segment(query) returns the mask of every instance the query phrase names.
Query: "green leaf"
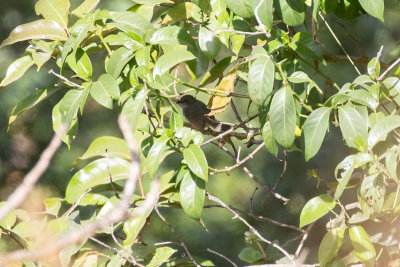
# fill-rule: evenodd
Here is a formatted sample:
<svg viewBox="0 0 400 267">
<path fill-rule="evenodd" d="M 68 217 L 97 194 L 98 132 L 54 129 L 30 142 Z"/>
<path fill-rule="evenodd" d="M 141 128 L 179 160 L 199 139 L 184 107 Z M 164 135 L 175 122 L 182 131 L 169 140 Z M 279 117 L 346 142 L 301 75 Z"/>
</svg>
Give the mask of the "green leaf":
<svg viewBox="0 0 400 267">
<path fill-rule="evenodd" d="M 216 0 L 214 1 L 210 1 L 211 8 L 213 12 L 214 12 L 217 17 L 226 10 L 226 4 L 225 0 Z"/>
<path fill-rule="evenodd" d="M 122 109 L 121 114 L 126 115 L 134 132 L 137 127 L 137 124 L 139 116 L 142 112 L 147 95 L 148 91 L 142 86 L 138 86 L 137 89 L 136 93 L 126 101 Z"/>
<path fill-rule="evenodd" d="M 321 0 L 312 0 L 312 15 L 314 20 L 317 21 L 318 21 L 318 13 L 320 8 L 320 4 Z"/>
<path fill-rule="evenodd" d="M 190 217 L 197 220 L 200 219 L 203 208 L 205 197 L 205 184 L 204 180 L 190 172 L 189 171 L 190 175 L 185 175 L 181 183 L 180 188 L 180 199 L 182 207 L 186 214 Z"/>
<path fill-rule="evenodd" d="M 89 147 L 82 156 L 75 160 L 74 165 L 83 160 L 89 159 L 95 157 L 117 157 L 125 159 L 130 161 L 130 153 L 126 141 L 123 139 L 111 136 L 103 136 L 96 139 L 91 143 Z"/>
<path fill-rule="evenodd" d="M 291 43 L 288 46 L 301 56 L 307 58 L 318 61 L 322 60 L 322 56 L 323 50 L 321 46 L 314 41 L 312 36 L 310 33 L 306 32 L 299 32 L 295 34 L 295 35 L 292 39 Z"/>
<path fill-rule="evenodd" d="M 356 167 L 356 162 L 355 159 L 348 168 L 349 169 L 345 169 L 344 173 L 342 174 L 342 178 L 340 179 L 338 184 L 334 195 L 334 199 L 336 200 L 340 198 L 350 179 L 353 172 Z"/>
<path fill-rule="evenodd" d="M 168 11 L 166 15 L 162 21 L 162 24 L 166 25 L 175 23 L 181 21 L 185 21 L 193 17 L 196 20 L 201 21 L 201 10 L 198 6 L 193 3 L 189 2 L 180 2 Z"/>
<path fill-rule="evenodd" d="M 58 89 L 50 88 L 43 88 L 41 89 L 37 89 L 31 94 L 22 100 L 15 106 L 11 112 L 9 119 L 9 125 L 15 121 L 18 117 L 26 111 L 32 108 L 52 94 Z"/>
<path fill-rule="evenodd" d="M 0 86 L 0 87 L 5 86 L 17 80 L 24 75 L 24 73 L 35 63 L 30 55 L 26 55 L 16 60 L 12 63 L 9 66 L 7 70 L 6 77 L 1 81 Z"/>
<path fill-rule="evenodd" d="M 200 86 L 210 83 L 214 81 L 223 74 L 224 70 L 228 67 L 230 63 L 232 58 L 230 57 L 226 57 L 220 61 L 207 72 L 204 76 L 200 83 Z"/>
<path fill-rule="evenodd" d="M 185 148 L 183 152 L 183 156 L 190 169 L 193 173 L 207 182 L 208 180 L 208 165 L 207 160 L 202 149 L 197 145 L 193 144 L 191 144 L 186 148 Z"/>
<path fill-rule="evenodd" d="M 204 27 L 200 27 L 199 32 L 198 38 L 199 46 L 202 52 L 211 60 L 213 60 L 217 55 L 221 47 L 221 43 L 218 37 L 213 33 Z"/>
<path fill-rule="evenodd" d="M 182 62 L 190 60 L 196 58 L 192 53 L 186 50 L 178 49 L 176 49 L 168 52 L 160 57 L 156 62 L 153 71 L 153 75 L 154 79 L 158 74 L 160 76 L 169 70 L 176 65 Z"/>
<path fill-rule="evenodd" d="M 194 42 L 192 37 L 182 28 L 178 26 L 166 26 L 168 27 L 163 27 L 155 31 L 152 36 L 150 40 L 150 43 L 155 44 L 178 44 L 187 45 L 190 51 L 197 49 L 196 48 L 195 42 Z"/>
<path fill-rule="evenodd" d="M 272 59 L 267 55 L 260 57 L 253 62 L 250 68 L 249 72 L 248 85 L 249 95 L 252 101 L 257 105 L 262 106 L 266 104 L 265 102 L 268 97 L 271 93 L 273 88 L 274 82 L 275 67 Z"/>
<path fill-rule="evenodd" d="M 151 5 L 155 5 L 163 3 L 171 3 L 171 0 L 135 0 L 135 3 L 142 4 Z"/>
<path fill-rule="evenodd" d="M 289 86 L 285 86 L 277 91 L 273 98 L 272 98 L 269 116 L 270 117 L 271 127 L 273 136 L 279 144 L 286 148 L 290 147 L 293 143 L 295 138 L 296 116 L 295 104 L 291 90 Z"/>
<path fill-rule="evenodd" d="M 83 17 L 84 15 L 93 11 L 96 7 L 100 1 L 101 0 L 84 0 L 80 5 L 71 12 L 74 15 L 79 17 Z"/>
<path fill-rule="evenodd" d="M 317 220 L 325 215 L 330 211 L 336 206 L 336 202 L 334 200 L 331 196 L 326 194 L 322 194 L 309 200 L 305 205 L 302 210 L 300 216 L 300 228 L 304 227 L 304 226 L 316 221 Z"/>
<path fill-rule="evenodd" d="M 60 106 L 59 105 L 59 110 L 61 114 L 61 123 L 66 123 L 68 127 L 69 126 L 71 125 L 73 119 L 76 118 L 77 114 L 82 98 L 84 95 L 84 90 L 78 89 L 70 89 L 59 102 Z"/>
<path fill-rule="evenodd" d="M 66 30 L 68 27 L 68 16 L 70 4 L 69 0 L 39 0 L 35 5 L 35 10 L 37 15 L 41 15 L 46 19 L 55 21 Z"/>
<path fill-rule="evenodd" d="M 132 246 L 135 242 L 139 234 L 145 225 L 146 225 L 147 219 L 151 214 L 154 207 L 152 206 L 149 208 L 145 209 L 142 215 L 141 216 L 133 217 L 123 223 L 123 229 L 126 235 L 126 239 L 123 242 L 123 246 Z"/>
<path fill-rule="evenodd" d="M 398 184 L 400 184 L 400 182 L 397 175 L 397 163 L 399 155 L 399 151 L 398 148 L 394 147 L 395 148 L 392 148 L 387 152 L 385 160 L 385 165 L 388 172 L 391 178 Z"/>
<path fill-rule="evenodd" d="M 235 0 L 226 0 L 226 3 L 227 7 L 237 15 L 243 18 L 250 18 L 254 16 L 253 10 L 252 7 L 252 1 L 248 0 L 239 0 L 241 1 Z"/>
<path fill-rule="evenodd" d="M 305 16 L 305 12 L 303 4 L 303 1 L 299 0 L 278 0 L 277 3 L 276 9 L 279 9 L 278 13 L 281 13 L 282 18 L 284 23 L 288 24 L 290 26 L 297 26 L 303 23 L 304 21 Z"/>
<path fill-rule="evenodd" d="M 46 211 L 46 213 L 55 216 L 57 216 L 61 207 L 62 203 L 61 204 L 62 199 L 58 198 L 47 198 L 44 202 L 45 207 Z"/>
<path fill-rule="evenodd" d="M 330 262 L 336 256 L 343 242 L 345 231 L 345 229 L 341 228 L 333 228 L 327 232 L 323 238 L 319 247 L 318 255 L 318 259 L 321 266 L 326 266 L 326 264 Z"/>
<path fill-rule="evenodd" d="M 349 235 L 356 255 L 359 260 L 367 267 L 371 267 L 375 266 L 376 252 L 374 247 L 370 240 L 369 236 L 368 235 L 362 226 L 354 226 L 349 229 Z"/>
<path fill-rule="evenodd" d="M 273 1 L 263 1 L 263 2 L 259 8 L 257 13 L 262 23 L 269 28 L 272 28 L 273 24 Z M 254 11 L 255 13 L 255 8 L 257 7 L 260 2 L 260 0 L 251 0 L 252 8 Z"/>
<path fill-rule="evenodd" d="M 26 40 L 35 39 L 46 39 L 63 41 L 67 40 L 68 37 L 64 29 L 56 22 L 51 20 L 41 19 L 28 23 L 17 26 L 10 34 L 7 39 L 6 39 L 1 43 L 0 48 L 6 45 L 9 45 L 18 42 Z"/>
<path fill-rule="evenodd" d="M 164 135 L 159 138 L 155 139 L 155 140 L 147 156 L 147 162 L 146 160 L 147 170 L 151 178 L 154 177 L 154 176 L 160 165 L 163 162 L 164 158 L 172 152 L 169 148 L 167 144 L 167 143 L 170 139 L 168 136 Z"/>
<path fill-rule="evenodd" d="M 384 0 L 359 0 L 360 3 L 364 10 L 369 14 L 379 19 L 383 22 L 384 20 L 383 16 L 384 10 Z"/>
<path fill-rule="evenodd" d="M 360 90 L 355 90 L 347 92 L 347 95 L 350 96 L 350 100 L 355 103 L 357 103 L 366 106 L 372 110 L 374 110 L 375 111 L 379 104 L 379 103 L 375 97 L 374 96 L 374 95 L 367 91 L 362 89 L 358 89 Z"/>
<path fill-rule="evenodd" d="M 331 110 L 331 108 L 324 107 L 320 107 L 312 112 L 306 120 L 303 126 L 303 130 L 302 132 L 304 137 L 305 143 L 305 152 L 304 150 L 306 161 L 307 161 L 315 155 L 319 150 L 321 146 L 327 131 L 329 124 L 329 117 Z"/>
<path fill-rule="evenodd" d="M 112 13 L 112 20 L 115 22 L 108 25 L 112 25 L 125 32 L 132 32 L 144 39 L 150 35 L 154 29 L 153 25 L 142 16 L 136 13 L 131 12 L 127 11 L 123 11 L 119 12 Z"/>
<path fill-rule="evenodd" d="M 119 158 L 103 158 L 94 161 L 89 164 L 75 174 L 71 179 L 68 184 L 65 195 L 65 200 L 69 203 L 75 203 L 84 192 L 89 189 L 95 187 L 99 185 L 106 184 L 110 183 L 110 173 L 114 182 L 119 180 L 126 179 L 128 175 L 129 162 L 123 159 Z"/>
<path fill-rule="evenodd" d="M 266 147 L 269 152 L 276 157 L 277 157 L 278 151 L 278 147 L 276 142 L 272 134 L 272 130 L 270 125 L 270 121 L 267 121 L 264 125 L 262 131 L 262 136 Z"/>
<path fill-rule="evenodd" d="M 11 210 L 0 222 L 0 226 L 6 229 L 11 229 L 12 227 L 15 223 L 17 218 L 16 216 L 16 212 L 15 210 Z M 6 206 L 6 202 L 0 202 L 0 210 L 5 204 Z"/>
<path fill-rule="evenodd" d="M 250 247 L 245 247 L 245 248 L 241 250 L 238 256 L 241 260 L 251 264 L 253 264 L 262 259 L 263 259 L 263 257 L 261 253 L 257 250 L 254 249 Z"/>
<path fill-rule="evenodd" d="M 357 149 L 362 150 L 366 142 L 365 141 L 368 135 L 367 133 L 368 129 L 368 118 L 364 118 L 360 112 L 356 109 L 349 105 L 339 106 L 339 118 L 340 128 L 343 136 L 349 146 Z M 360 141 L 358 140 L 363 140 L 360 146 Z"/>
<path fill-rule="evenodd" d="M 99 77 L 98 81 L 94 82 L 91 87 L 90 92 L 91 96 L 100 104 L 107 108 L 112 109 L 113 105 L 113 99 L 118 99 L 120 95 L 120 93 L 118 85 L 116 80 L 109 74 L 104 74 Z"/>
<path fill-rule="evenodd" d="M 367 140 L 368 146 L 369 148 L 373 148 L 377 143 L 386 139 L 386 135 L 397 128 L 400 127 L 400 116 L 398 115 L 390 115 L 385 117 L 378 121 L 370 131 L 368 137 L 368 142 Z"/>
<path fill-rule="evenodd" d="M 66 60 L 71 69 L 81 78 L 87 81 L 91 79 L 92 73 L 92 65 L 90 60 L 87 54 L 83 49 L 79 48 L 78 48 L 76 52 L 76 54 L 72 53 L 68 56 L 67 56 Z"/>
<path fill-rule="evenodd" d="M 153 256 L 151 260 L 147 265 L 146 263 L 146 267 L 157 267 L 162 265 L 162 264 L 167 262 L 168 260 L 177 250 L 169 247 L 158 247 L 155 251 Z"/>
<path fill-rule="evenodd" d="M 235 34 L 230 36 L 231 48 L 233 52 L 237 55 L 239 55 L 239 53 L 242 47 L 245 40 L 245 35 L 239 34 Z"/>
<path fill-rule="evenodd" d="M 131 49 L 129 49 L 125 47 L 121 47 L 114 51 L 113 53 L 110 57 L 106 65 L 106 72 L 111 75 L 114 79 L 118 78 L 122 70 L 128 62 L 132 59 L 134 55 Z"/>
<path fill-rule="evenodd" d="M 293 72 L 289 78 L 288 76 L 288 80 L 293 83 L 306 83 L 313 82 L 306 73 L 305 73 L 301 71 L 295 71 L 297 72 Z"/>
<path fill-rule="evenodd" d="M 400 106 L 400 79 L 396 77 L 388 77 L 390 78 L 386 78 L 382 83 L 389 91 L 390 94 L 394 99 L 398 106 Z"/>
</svg>

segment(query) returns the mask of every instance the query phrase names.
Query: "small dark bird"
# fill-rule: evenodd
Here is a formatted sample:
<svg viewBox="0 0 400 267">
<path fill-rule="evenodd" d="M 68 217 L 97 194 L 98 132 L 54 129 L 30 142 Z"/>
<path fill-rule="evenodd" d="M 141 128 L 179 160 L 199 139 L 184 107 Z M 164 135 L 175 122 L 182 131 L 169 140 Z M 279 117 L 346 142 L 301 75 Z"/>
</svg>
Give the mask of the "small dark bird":
<svg viewBox="0 0 400 267">
<path fill-rule="evenodd" d="M 203 131 L 209 127 L 212 127 L 216 131 L 224 131 L 228 130 L 231 126 L 226 125 L 221 122 L 217 121 L 214 116 L 206 116 L 210 113 L 210 109 L 202 102 L 196 99 L 190 95 L 184 95 L 176 102 L 182 107 L 183 113 L 186 118 L 194 128 L 200 131 Z"/>
</svg>

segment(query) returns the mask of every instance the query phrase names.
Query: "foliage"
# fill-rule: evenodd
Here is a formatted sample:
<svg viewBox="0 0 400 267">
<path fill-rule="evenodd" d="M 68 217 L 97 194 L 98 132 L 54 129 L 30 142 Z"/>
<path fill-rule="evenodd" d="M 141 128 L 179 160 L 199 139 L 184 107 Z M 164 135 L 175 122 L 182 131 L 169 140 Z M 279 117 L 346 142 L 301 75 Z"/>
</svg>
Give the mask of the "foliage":
<svg viewBox="0 0 400 267">
<path fill-rule="evenodd" d="M 38 0 L 35 6 L 36 14 L 44 18 L 17 26 L 2 43 L 1 47 L 29 40 L 25 54 L 10 65 L 0 85 L 5 86 L 21 78 L 33 64 L 39 69 L 53 60 L 58 69 L 50 72 L 60 78 L 55 84 L 40 88 L 17 104 L 11 112 L 9 126 L 23 113 L 51 97 L 55 91 L 63 91 L 63 98 L 53 107 L 52 118 L 54 132 L 66 125 L 67 131 L 62 140 L 69 146 L 75 140 L 88 96 L 106 109 L 116 109 L 128 118 L 137 143 L 140 160 L 140 189 L 131 199 L 130 213 L 143 206 L 151 188 L 142 188 L 142 183 L 160 179 L 162 185 L 155 205 L 138 217 L 132 217 L 96 232 L 110 236 L 118 235 L 122 240 L 117 254 L 102 258 L 100 253 L 88 253 L 86 239 L 61 249 L 58 256 L 43 260 L 44 264 L 52 264 L 55 260 L 64 265 L 106 264 L 110 266 L 121 266 L 130 263 L 142 266 L 159 266 L 167 261 L 173 264 L 210 264 L 206 259 L 194 258 L 189 254 L 181 258 L 172 246 L 154 247 L 143 256 L 135 252 L 135 244 L 152 216 L 160 215 L 157 207 L 173 207 L 181 209 L 189 216 L 203 225 L 201 218 L 207 195 L 207 184 L 213 174 L 239 168 L 264 146 L 276 157 L 291 151 L 301 151 L 307 161 L 316 156 L 330 127 L 338 127 L 350 152 L 337 166 L 334 175 L 337 181 L 328 184 L 327 192 L 311 199 L 302 207 L 298 232 L 307 233 L 301 229 L 328 214 L 334 218 L 327 224 L 327 232 L 320 244 L 318 259 L 321 266 L 345 265 L 360 262 L 367 266 L 379 264 L 378 251 L 399 261 L 399 239 L 394 225 L 400 214 L 399 180 L 397 166 L 400 157 L 399 134 L 400 78 L 393 73 L 396 62 L 383 66 L 380 61 L 381 50 L 367 65 L 367 72 L 359 75 L 355 80 L 340 87 L 327 75 L 319 70 L 319 65 L 330 59 L 316 37 L 316 32 L 298 26 L 326 22 L 324 18 L 329 13 L 344 19 L 352 19 L 366 13 L 383 21 L 384 0 L 242 0 L 187 1 L 147 0 L 135 1 L 127 11 L 102 10 L 96 8 L 100 0 L 85 0 L 71 11 L 69 0 Z M 115 208 L 129 173 L 130 162 L 137 160 L 124 139 L 111 136 L 102 136 L 93 141 L 85 153 L 75 161 L 88 164 L 76 172 L 69 181 L 64 198 L 45 199 L 45 218 L 37 220 L 22 209 L 14 209 L 0 223 L 3 232 L 13 236 L 25 248 L 34 250 L 41 243 L 31 229 L 40 229 L 50 236 L 65 236 L 89 222 L 105 217 Z M 225 112 L 232 98 L 244 98 L 248 104 L 248 110 L 258 111 L 254 116 L 236 113 L 238 123 L 228 130 L 205 129 L 201 133 L 192 129 L 185 121 L 175 100 L 188 93 L 204 94 L 210 97 L 209 105 L 212 115 Z M 260 238 L 250 227 L 246 239 L 247 245 L 237 256 L 250 264 L 295 261 L 298 254 L 281 245 L 285 239 L 272 242 Z M 204 141 L 209 135 L 236 160 L 235 164 L 224 169 L 213 169 L 202 148 L 212 141 Z M 235 144 L 246 142 L 249 146 L 262 144 L 241 161 Z M 169 172 L 162 172 L 161 164 L 171 154 L 180 158 L 179 164 Z M 390 227 L 372 236 L 365 225 L 369 222 L 387 222 Z M 248 122 L 259 117 L 259 129 L 252 128 Z M 248 92 L 235 92 L 238 83 L 247 86 Z M 101 71 L 92 64 L 101 58 Z M 348 206 L 351 196 L 358 201 Z M 89 210 L 89 219 L 80 215 Z M 232 145 L 232 152 L 224 147 Z M 285 198 L 273 192 L 281 200 Z M 35 265 L 31 260 L 25 264 Z M 269 185 L 261 184 L 272 191 Z M 180 246 L 185 247 L 181 239 Z"/>
</svg>

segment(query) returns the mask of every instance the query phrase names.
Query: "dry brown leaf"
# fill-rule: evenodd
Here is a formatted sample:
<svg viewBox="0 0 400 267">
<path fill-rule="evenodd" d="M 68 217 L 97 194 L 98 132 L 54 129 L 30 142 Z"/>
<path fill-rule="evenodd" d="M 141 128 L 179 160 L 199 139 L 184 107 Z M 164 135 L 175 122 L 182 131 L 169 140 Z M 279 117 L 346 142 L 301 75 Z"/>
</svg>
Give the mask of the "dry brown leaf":
<svg viewBox="0 0 400 267">
<path fill-rule="evenodd" d="M 215 89 L 215 93 L 219 95 L 213 95 L 210 99 L 207 106 L 212 111 L 206 115 L 211 116 L 215 114 L 223 112 L 231 101 L 231 96 L 230 96 L 234 91 L 234 83 L 236 76 L 236 68 L 235 68 L 225 76 L 217 86 Z M 225 93 L 227 95 L 225 96 L 220 96 Z"/>
</svg>

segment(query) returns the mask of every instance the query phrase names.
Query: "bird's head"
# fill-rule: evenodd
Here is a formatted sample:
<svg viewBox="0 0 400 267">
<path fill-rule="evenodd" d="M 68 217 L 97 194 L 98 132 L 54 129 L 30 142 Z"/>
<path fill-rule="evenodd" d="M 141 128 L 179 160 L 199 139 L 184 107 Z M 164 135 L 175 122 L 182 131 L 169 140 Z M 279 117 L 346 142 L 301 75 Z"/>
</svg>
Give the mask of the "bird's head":
<svg viewBox="0 0 400 267">
<path fill-rule="evenodd" d="M 180 106 L 186 106 L 191 105 L 197 102 L 197 101 L 193 96 L 189 95 L 185 95 L 181 97 L 177 102 Z"/>
</svg>

